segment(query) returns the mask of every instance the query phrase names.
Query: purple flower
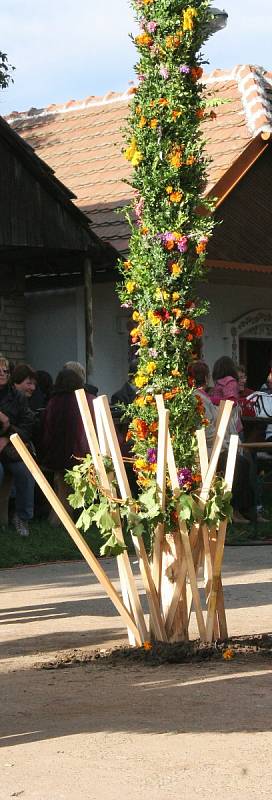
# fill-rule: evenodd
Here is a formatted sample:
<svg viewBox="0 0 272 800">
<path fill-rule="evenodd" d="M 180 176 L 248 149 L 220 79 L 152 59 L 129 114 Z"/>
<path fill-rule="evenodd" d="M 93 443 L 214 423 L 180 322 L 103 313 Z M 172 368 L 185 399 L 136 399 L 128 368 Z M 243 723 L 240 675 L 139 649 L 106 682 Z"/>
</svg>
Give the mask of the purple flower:
<svg viewBox="0 0 272 800">
<path fill-rule="evenodd" d="M 179 239 L 177 245 L 178 249 L 181 254 L 185 253 L 188 249 L 188 237 L 186 236 L 184 236 Z"/>
<path fill-rule="evenodd" d="M 157 462 L 157 449 L 155 448 L 148 448 L 147 453 L 147 462 L 153 464 Z"/>
<path fill-rule="evenodd" d="M 159 70 L 161 76 L 165 79 L 167 79 L 169 76 L 169 71 L 167 67 L 163 66 L 161 66 Z"/>
<path fill-rule="evenodd" d="M 192 473 L 190 469 L 185 467 L 183 468 L 182 468 L 177 471 L 178 481 L 180 488 L 184 488 L 186 485 L 186 488 L 190 488 L 192 484 Z"/>
<path fill-rule="evenodd" d="M 147 23 L 146 28 L 149 33 L 154 33 L 156 30 L 158 26 L 158 23 L 156 21 L 152 20 L 151 21 Z"/>
<path fill-rule="evenodd" d="M 181 74 L 185 74 L 186 75 L 190 73 L 190 67 L 184 64 L 182 65 L 180 65 L 179 70 Z"/>
</svg>

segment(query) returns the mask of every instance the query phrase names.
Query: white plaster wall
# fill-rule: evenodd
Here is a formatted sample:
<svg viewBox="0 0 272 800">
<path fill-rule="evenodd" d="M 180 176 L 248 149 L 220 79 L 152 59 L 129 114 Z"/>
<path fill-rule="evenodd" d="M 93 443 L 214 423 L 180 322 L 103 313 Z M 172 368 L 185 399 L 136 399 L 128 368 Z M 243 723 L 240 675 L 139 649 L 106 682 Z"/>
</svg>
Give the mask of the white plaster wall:
<svg viewBox="0 0 272 800">
<path fill-rule="evenodd" d="M 232 345 L 230 333 L 228 325 L 238 317 L 246 313 L 255 309 L 271 309 L 272 303 L 272 286 L 256 286 L 233 284 L 221 284 L 205 284 L 200 287 L 200 292 L 201 296 L 207 298 L 210 302 L 210 308 L 209 313 L 203 320 L 204 326 L 203 349 L 203 356 L 211 369 L 216 359 L 223 355 L 232 355 Z M 262 283 L 262 276 L 259 275 L 260 283 Z"/>
<path fill-rule="evenodd" d="M 85 326 L 84 293 L 83 286 L 74 289 L 58 290 L 25 294 L 26 326 L 26 361 L 31 364 L 34 368 L 49 371 L 54 379 L 65 362 L 71 360 L 80 361 L 85 367 Z"/>
<path fill-rule="evenodd" d="M 93 284 L 93 348 L 94 352 L 93 367 L 90 377 L 91 382 L 98 386 L 99 393 L 106 393 L 110 397 L 127 379 L 128 357 L 128 343 L 127 316 L 125 312 L 120 306 L 120 302 L 115 290 L 114 283 Z"/>
</svg>

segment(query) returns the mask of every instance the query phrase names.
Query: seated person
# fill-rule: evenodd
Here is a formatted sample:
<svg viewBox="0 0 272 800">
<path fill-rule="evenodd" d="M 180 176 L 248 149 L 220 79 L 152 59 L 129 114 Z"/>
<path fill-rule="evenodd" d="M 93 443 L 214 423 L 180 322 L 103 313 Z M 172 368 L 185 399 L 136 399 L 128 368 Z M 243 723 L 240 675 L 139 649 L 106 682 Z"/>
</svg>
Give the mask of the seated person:
<svg viewBox="0 0 272 800">
<path fill-rule="evenodd" d="M 69 369 L 74 371 L 79 377 L 83 379 L 83 385 L 87 392 L 95 397 L 97 396 L 98 392 L 98 387 L 91 384 L 86 384 L 86 370 L 84 366 L 79 362 L 73 361 L 69 361 L 64 364 L 63 369 Z"/>
<path fill-rule="evenodd" d="M 29 536 L 28 522 L 33 516 L 34 494 L 34 479 L 8 438 L 13 433 L 18 433 L 24 442 L 29 446 L 32 438 L 33 417 L 26 398 L 22 392 L 18 392 L 10 383 L 9 361 L 1 356 L 0 361 L 0 486 L 3 481 L 6 472 L 13 476 L 15 489 L 15 511 L 13 522 L 17 532 L 22 536 Z"/>
<path fill-rule="evenodd" d="M 33 395 L 37 386 L 37 376 L 35 372 L 32 367 L 27 364 L 18 364 L 14 369 L 11 375 L 11 384 L 19 391 L 23 393 L 25 397 L 29 400 Z"/>
<path fill-rule="evenodd" d="M 232 416 L 236 418 L 236 430 L 238 434 L 241 434 L 243 430 L 241 419 L 241 413 L 239 403 L 239 398 L 238 375 L 235 365 L 231 358 L 227 356 L 223 356 L 216 361 L 213 368 L 212 376 L 214 383 L 214 385 L 210 392 L 210 396 L 213 403 L 218 406 L 222 400 L 230 400 L 234 402 L 234 407 Z"/>
</svg>

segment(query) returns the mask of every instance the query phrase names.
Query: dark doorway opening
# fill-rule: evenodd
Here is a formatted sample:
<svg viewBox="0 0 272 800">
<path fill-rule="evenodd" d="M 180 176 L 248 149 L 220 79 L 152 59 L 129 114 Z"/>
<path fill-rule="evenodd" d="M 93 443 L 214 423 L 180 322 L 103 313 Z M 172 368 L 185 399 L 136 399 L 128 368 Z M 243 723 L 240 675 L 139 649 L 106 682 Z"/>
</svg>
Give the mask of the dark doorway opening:
<svg viewBox="0 0 272 800">
<path fill-rule="evenodd" d="M 260 389 L 261 385 L 265 382 L 269 371 L 270 362 L 272 359 L 272 339 L 259 339 L 241 338 L 239 345 L 239 356 L 241 364 L 245 365 L 247 373 L 247 385 L 253 389 Z"/>
</svg>

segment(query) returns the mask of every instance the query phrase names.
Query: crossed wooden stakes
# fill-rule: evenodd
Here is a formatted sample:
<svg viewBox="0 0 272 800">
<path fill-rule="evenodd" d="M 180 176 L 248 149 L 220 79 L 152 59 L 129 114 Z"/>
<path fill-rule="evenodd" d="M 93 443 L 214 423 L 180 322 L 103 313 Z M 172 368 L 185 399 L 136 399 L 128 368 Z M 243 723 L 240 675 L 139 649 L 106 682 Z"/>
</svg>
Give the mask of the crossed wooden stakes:
<svg viewBox="0 0 272 800">
<path fill-rule="evenodd" d="M 189 531 L 187 524 L 179 518 L 176 529 L 170 534 L 165 533 L 163 523 L 158 524 L 155 531 L 152 560 L 148 557 L 143 539 L 132 534 L 132 539 L 137 557 L 149 611 L 149 619 L 144 615 L 137 586 L 127 551 L 122 552 L 117 558 L 122 598 L 103 569 L 102 562 L 97 559 L 19 436 L 14 434 L 11 441 L 84 558 L 113 603 L 127 627 L 129 642 L 132 646 L 141 646 L 152 638 L 162 641 L 188 640 L 192 607 L 194 607 L 200 639 L 204 642 L 211 642 L 215 639 L 228 637 L 221 576 L 227 521 L 221 521 L 213 529 L 202 523 L 194 524 Z M 101 396 L 94 400 L 96 431 L 94 426 L 84 390 L 80 389 L 75 392 L 96 474 L 101 490 L 113 496 L 116 491 L 105 468 L 103 457 L 111 456 L 121 499 L 133 501 L 107 397 Z M 159 395 L 156 399 L 159 420 L 158 435 L 157 483 L 161 509 L 165 508 L 166 480 L 168 474 L 173 494 L 178 501 L 181 492 L 169 429 L 169 412 L 164 405 L 163 397 Z M 209 460 L 204 429 L 197 431 L 197 436 L 202 483 L 198 496 L 199 505 L 204 509 L 216 470 L 232 407 L 231 400 L 220 404 L 215 440 Z M 227 487 L 231 491 L 239 437 L 234 435 L 230 439 L 225 476 Z M 203 565 L 207 612 L 205 618 L 202 608 L 198 583 L 198 572 Z M 115 511 L 116 526 L 114 532 L 118 540 L 123 544 L 124 540 L 119 510 Z"/>
</svg>

